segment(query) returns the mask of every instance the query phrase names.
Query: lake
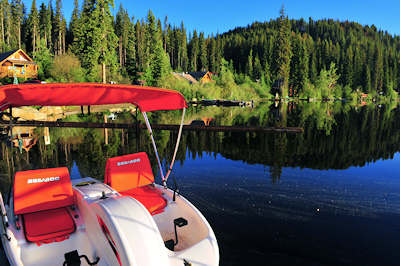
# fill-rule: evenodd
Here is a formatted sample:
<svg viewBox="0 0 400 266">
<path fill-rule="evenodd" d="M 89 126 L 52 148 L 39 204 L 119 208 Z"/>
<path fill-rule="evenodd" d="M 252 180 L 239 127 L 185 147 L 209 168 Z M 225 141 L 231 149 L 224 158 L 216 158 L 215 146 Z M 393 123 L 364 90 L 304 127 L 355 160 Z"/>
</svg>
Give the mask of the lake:
<svg viewBox="0 0 400 266">
<path fill-rule="evenodd" d="M 229 125 L 302 127 L 304 132 L 300 134 L 256 133 L 184 132 L 173 173 L 181 193 L 201 211 L 213 227 L 220 247 L 220 265 L 298 264 L 315 265 L 335 264 L 396 265 L 400 259 L 400 231 L 397 227 L 400 223 L 400 113 L 396 102 L 370 103 L 364 106 L 358 103 L 337 102 L 258 102 L 254 108 L 192 106 L 188 109 L 185 124 L 206 122 L 212 125 Z M 29 150 L 14 148 L 15 171 L 41 168 L 67 166 L 73 179 L 89 176 L 104 181 L 105 162 L 110 157 L 142 151 L 146 151 L 149 155 L 157 181 L 161 180 L 147 132 L 123 129 L 108 129 L 108 144 L 105 144 L 105 129 L 49 128 L 51 144 L 45 145 L 43 128 L 33 129 L 37 141 Z M 159 153 L 165 169 L 171 160 L 177 132 L 154 131 Z M 2 194 L 7 194 L 10 186 L 11 145 L 3 140 L 0 165 Z M 180 112 L 149 113 L 150 122 L 158 124 L 179 124 Z M 103 114 L 68 117 L 65 121 L 102 122 Z M 133 116 L 128 113 L 117 114 L 116 123 L 133 123 Z M 172 177 L 167 184 L 174 188 Z"/>
</svg>

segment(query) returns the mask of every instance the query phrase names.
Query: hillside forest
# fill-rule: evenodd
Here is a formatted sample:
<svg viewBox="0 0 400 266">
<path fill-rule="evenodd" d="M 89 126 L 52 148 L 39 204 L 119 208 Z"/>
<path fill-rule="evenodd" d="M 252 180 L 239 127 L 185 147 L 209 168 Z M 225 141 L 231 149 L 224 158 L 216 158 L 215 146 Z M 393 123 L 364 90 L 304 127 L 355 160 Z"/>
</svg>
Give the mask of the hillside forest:
<svg viewBox="0 0 400 266">
<path fill-rule="evenodd" d="M 307 19 L 289 19 L 282 6 L 277 18 L 264 22 L 256 22 L 246 27 L 239 27 L 224 33 L 208 36 L 200 31 L 187 32 L 183 22 L 178 26 L 169 24 L 167 15 L 162 21 L 149 10 L 146 18 L 136 18 L 120 5 L 115 17 L 110 13 L 114 6 L 113 0 L 84 0 L 82 6 L 75 0 L 73 12 L 68 24 L 63 14 L 61 0 L 56 0 L 56 5 L 42 3 L 38 6 L 35 0 L 29 9 L 21 0 L 0 0 L 0 53 L 21 48 L 39 64 L 39 79 L 49 82 L 101 82 L 105 71 L 107 80 L 130 84 L 143 80 L 148 85 L 175 89 L 183 93 L 187 99 L 216 98 L 247 99 L 279 97 L 291 97 L 303 99 L 317 98 L 354 99 L 365 93 L 368 98 L 397 98 L 400 87 L 400 37 L 377 28 L 373 25 L 361 25 L 356 22 L 340 21 L 329 19 L 314 21 L 311 17 Z M 215 82 L 191 84 L 185 80 L 174 77 L 171 72 L 209 71 L 218 75 L 213 76 Z"/>
</svg>

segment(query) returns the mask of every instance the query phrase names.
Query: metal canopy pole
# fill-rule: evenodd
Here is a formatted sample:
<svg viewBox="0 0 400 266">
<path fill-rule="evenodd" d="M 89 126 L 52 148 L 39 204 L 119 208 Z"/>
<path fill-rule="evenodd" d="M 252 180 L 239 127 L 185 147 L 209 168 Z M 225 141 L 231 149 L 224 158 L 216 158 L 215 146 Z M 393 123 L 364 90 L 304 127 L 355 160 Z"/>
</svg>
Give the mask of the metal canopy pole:
<svg viewBox="0 0 400 266">
<path fill-rule="evenodd" d="M 182 133 L 182 131 L 184 123 L 185 112 L 186 108 L 183 108 L 182 117 L 179 129 L 179 131 L 176 144 L 174 153 L 173 158 L 171 162 L 171 164 L 167 173 L 165 177 L 164 186 L 165 186 L 168 179 L 170 172 L 171 174 L 172 168 L 173 167 L 176 157 L 176 156 L 180 142 L 181 137 Z"/>
<path fill-rule="evenodd" d="M 149 131 L 153 146 L 153 147 L 155 151 L 156 156 L 159 167 L 160 172 L 163 183 L 165 183 L 165 180 L 164 175 L 162 169 L 161 163 L 159 157 L 155 142 L 153 135 L 153 133 L 148 119 L 147 115 L 145 111 L 142 111 L 142 114 L 144 118 L 148 131 Z"/>
</svg>

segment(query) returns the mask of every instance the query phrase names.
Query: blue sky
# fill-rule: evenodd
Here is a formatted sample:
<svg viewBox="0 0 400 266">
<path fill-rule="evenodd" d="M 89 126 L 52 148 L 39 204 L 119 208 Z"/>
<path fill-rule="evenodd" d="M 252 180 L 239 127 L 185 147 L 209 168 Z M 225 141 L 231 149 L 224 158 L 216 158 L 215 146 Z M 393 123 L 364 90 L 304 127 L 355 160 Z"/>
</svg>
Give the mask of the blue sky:
<svg viewBox="0 0 400 266">
<path fill-rule="evenodd" d="M 179 26 L 183 22 L 189 34 L 195 29 L 199 32 L 204 32 L 206 36 L 212 33 L 223 33 L 240 26 L 244 27 L 256 21 L 262 22 L 277 18 L 283 2 L 285 6 L 285 13 L 292 19 L 298 19 L 303 18 L 307 20 L 310 16 L 315 20 L 329 18 L 342 21 L 346 20 L 358 22 L 363 25 L 370 25 L 374 24 L 378 29 L 386 30 L 391 34 L 400 35 L 400 20 L 398 19 L 400 12 L 400 0 L 338 0 L 334 1 L 320 0 L 284 0 L 280 1 L 262 0 L 255 0 L 241 1 L 236 0 L 198 1 L 199 2 L 177 0 L 173 1 L 159 0 L 138 1 L 136 0 L 114 0 L 115 7 L 114 12 L 115 16 L 121 3 L 128 12 L 131 17 L 135 15 L 135 20 L 145 18 L 150 8 L 157 19 L 160 18 L 163 24 L 166 14 L 168 17 L 168 21 L 173 25 Z M 64 17 L 69 21 L 73 8 L 73 0 L 62 0 Z M 29 13 L 32 4 L 32 0 L 23 0 L 27 7 Z M 38 7 L 43 1 L 47 6 L 48 0 L 36 0 Z M 54 8 L 56 1 L 52 0 Z M 80 0 L 81 5 L 84 0 Z"/>
</svg>

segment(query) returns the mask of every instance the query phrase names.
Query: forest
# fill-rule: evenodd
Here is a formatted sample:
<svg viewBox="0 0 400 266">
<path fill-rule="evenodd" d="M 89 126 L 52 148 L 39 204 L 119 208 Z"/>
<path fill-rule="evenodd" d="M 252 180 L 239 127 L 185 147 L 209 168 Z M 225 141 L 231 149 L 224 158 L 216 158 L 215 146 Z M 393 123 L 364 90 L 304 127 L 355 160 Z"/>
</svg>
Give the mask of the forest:
<svg viewBox="0 0 400 266">
<path fill-rule="evenodd" d="M 162 21 L 149 10 L 147 18 L 136 18 L 120 5 L 115 18 L 110 11 L 115 8 L 112 0 L 85 0 L 81 7 L 78 0 L 74 0 L 74 9 L 68 23 L 63 14 L 61 0 L 56 0 L 55 9 L 51 1 L 37 5 L 36 0 L 32 1 L 30 9 L 20 0 L 0 0 L 0 7 L 0 53 L 20 48 L 27 52 L 40 67 L 39 79 L 49 82 L 102 82 L 102 73 L 107 73 L 106 80 L 121 83 L 134 83 L 143 80 L 145 84 L 175 89 L 183 93 L 187 99 L 200 98 L 272 98 L 277 91 L 280 97 L 290 97 L 304 99 L 317 98 L 354 99 L 365 93 L 368 98 L 397 98 L 400 85 L 400 37 L 377 28 L 373 25 L 361 25 L 355 22 L 333 20 L 291 19 L 285 14 L 283 5 L 276 19 L 271 19 L 267 22 L 255 22 L 245 27 L 239 27 L 224 33 L 208 36 L 201 31 L 187 32 L 183 22 L 178 26 L 169 24 L 167 15 Z M 186 81 L 175 79 L 171 72 L 209 71 L 218 74 L 212 84 L 201 84 L 191 85 Z M 279 91 L 273 90 L 278 83 Z"/>
</svg>

